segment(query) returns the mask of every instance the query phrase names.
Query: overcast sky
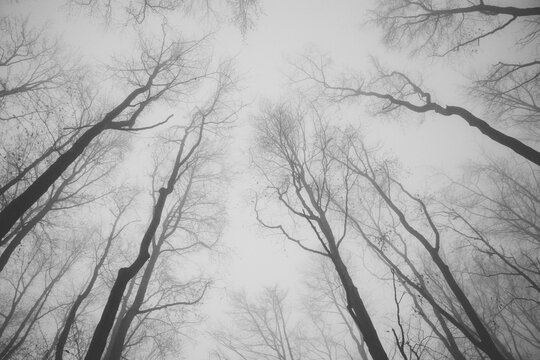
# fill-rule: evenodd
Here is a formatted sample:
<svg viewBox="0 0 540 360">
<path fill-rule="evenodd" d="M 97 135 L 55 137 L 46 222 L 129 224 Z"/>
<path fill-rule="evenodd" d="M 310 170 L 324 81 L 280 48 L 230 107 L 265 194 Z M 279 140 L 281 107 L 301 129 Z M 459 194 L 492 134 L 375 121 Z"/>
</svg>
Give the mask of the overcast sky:
<svg viewBox="0 0 540 360">
<path fill-rule="evenodd" d="M 294 288 L 307 263 L 306 255 L 278 237 L 258 228 L 254 218 L 251 187 L 258 184 L 250 165 L 249 149 L 253 146 L 251 123 L 259 104 L 268 99 L 276 101 L 286 98 L 291 84 L 288 76 L 294 72 L 290 64 L 307 51 L 317 51 L 332 58 L 337 68 L 352 71 L 370 71 L 370 56 L 378 57 L 382 64 L 422 75 L 427 88 L 432 85 L 438 99 L 447 104 L 464 100 L 466 96 L 462 88 L 468 82 L 467 75 L 472 76 L 474 68 L 468 74 L 462 72 L 459 61 L 450 59 L 438 60 L 413 58 L 397 49 L 386 49 L 381 45 L 380 34 L 372 25 L 363 23 L 367 17 L 367 9 L 372 8 L 376 1 L 336 0 L 270 0 L 261 2 L 262 13 L 255 26 L 243 36 L 233 24 L 222 24 L 214 35 L 215 57 L 235 57 L 241 80 L 243 101 L 251 104 L 240 117 L 233 132 L 229 162 L 233 165 L 228 206 L 229 221 L 222 242 L 231 249 L 231 254 L 216 265 L 221 271 L 217 288 L 254 288 L 275 283 Z M 404 167 L 420 189 L 431 181 L 423 175 L 435 173 L 438 167 L 444 165 L 445 171 L 450 174 L 471 159 L 479 158 L 485 152 L 499 151 L 497 147 L 460 121 L 444 120 L 431 116 L 424 121 L 418 115 L 407 113 L 401 118 L 374 117 L 355 104 L 340 111 L 330 108 L 329 115 L 343 118 L 345 122 L 362 126 L 369 135 L 371 141 L 380 142 L 388 152 L 400 158 Z M 53 1 L 27 1 L 23 6 L 29 7 L 35 22 L 46 21 L 63 39 L 69 49 L 88 62 L 106 62 L 111 55 L 121 53 L 129 43 L 130 29 L 106 28 L 97 20 L 71 14 L 68 18 Z M 173 18 L 170 24 L 196 34 L 196 23 L 189 19 Z M 476 54 L 478 67 L 489 57 L 489 53 Z M 488 47 L 502 56 L 506 50 L 501 46 Z M 495 38 L 490 41 L 505 41 Z"/>
<path fill-rule="evenodd" d="M 262 13 L 255 26 L 243 36 L 235 25 L 225 23 L 215 26 L 213 45 L 216 58 L 235 57 L 242 90 L 241 95 L 244 102 L 252 104 L 242 114 L 233 132 L 230 153 L 234 167 L 228 204 L 229 222 L 224 235 L 224 243 L 232 249 L 232 257 L 224 263 L 223 282 L 238 288 L 278 282 L 290 285 L 298 280 L 297 270 L 305 265 L 297 257 L 305 257 L 302 253 L 282 241 L 278 236 L 270 236 L 256 225 L 253 215 L 251 187 L 257 183 L 250 166 L 249 149 L 254 145 L 251 130 L 252 118 L 261 102 L 266 100 L 277 101 L 287 98 L 292 90 L 289 76 L 293 74 L 292 64 L 302 54 L 313 51 L 329 56 L 337 68 L 355 72 L 370 71 L 370 56 L 377 57 L 382 64 L 392 68 L 411 71 L 422 76 L 426 85 L 436 85 L 436 96 L 444 103 L 460 102 L 465 96 L 462 87 L 468 82 L 467 73 L 461 72 L 459 61 L 415 58 L 398 49 L 388 49 L 381 45 L 380 33 L 373 25 L 366 23 L 368 11 L 377 2 L 349 0 L 327 1 L 323 0 L 261 1 Z M 381 143 L 391 155 L 399 157 L 403 165 L 420 188 L 432 180 L 423 174 L 433 174 L 442 163 L 447 173 L 486 151 L 494 151 L 498 148 L 460 121 L 442 121 L 431 116 L 425 121 L 415 114 L 405 113 L 401 118 L 373 117 L 360 106 L 352 105 L 339 111 L 335 108 L 330 110 L 331 117 L 343 118 L 345 122 L 361 126 L 372 141 Z M 135 35 L 130 27 L 113 26 L 105 27 L 100 19 L 65 12 L 61 1 L 30 1 L 19 4 L 21 13 L 32 13 L 32 21 L 43 23 L 58 35 L 66 45 L 66 49 L 79 56 L 83 62 L 98 64 L 107 62 L 112 55 L 122 54 L 129 50 Z M 177 16 L 170 19 L 170 27 L 182 29 L 186 37 L 196 37 L 200 30 L 199 22 L 190 17 Z M 478 67 L 490 54 L 476 54 Z M 504 48 L 495 46 L 490 50 L 504 53 Z"/>
</svg>

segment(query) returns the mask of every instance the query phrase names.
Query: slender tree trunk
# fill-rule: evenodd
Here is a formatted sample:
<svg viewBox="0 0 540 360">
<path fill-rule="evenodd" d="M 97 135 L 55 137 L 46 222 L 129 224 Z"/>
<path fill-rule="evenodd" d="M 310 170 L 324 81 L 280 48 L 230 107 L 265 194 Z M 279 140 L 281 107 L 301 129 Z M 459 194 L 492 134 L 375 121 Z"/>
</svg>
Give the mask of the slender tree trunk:
<svg viewBox="0 0 540 360">
<path fill-rule="evenodd" d="M 66 273 L 74 262 L 76 257 L 72 255 L 73 257 L 67 260 L 59 271 L 44 289 L 29 311 L 28 311 L 23 320 L 8 342 L 6 342 L 4 348 L 0 350 L 0 360 L 5 360 L 10 358 L 15 352 L 25 341 L 27 336 L 38 320 L 38 316 L 50 295 L 53 288 Z"/>
<path fill-rule="evenodd" d="M 193 181 L 193 172 L 191 174 L 183 195 L 180 199 L 177 206 L 175 205 L 171 211 L 166 215 L 159 238 L 153 245 L 151 255 L 142 277 L 133 302 L 129 308 L 117 321 L 117 325 L 116 330 L 111 337 L 109 348 L 107 352 L 107 360 L 121 360 L 123 349 L 125 344 L 129 329 L 133 321 L 138 314 L 140 309 L 144 302 L 149 284 L 153 274 L 156 264 L 161 253 L 161 249 L 167 238 L 173 234 L 181 220 L 184 207 L 188 198 Z"/>
</svg>

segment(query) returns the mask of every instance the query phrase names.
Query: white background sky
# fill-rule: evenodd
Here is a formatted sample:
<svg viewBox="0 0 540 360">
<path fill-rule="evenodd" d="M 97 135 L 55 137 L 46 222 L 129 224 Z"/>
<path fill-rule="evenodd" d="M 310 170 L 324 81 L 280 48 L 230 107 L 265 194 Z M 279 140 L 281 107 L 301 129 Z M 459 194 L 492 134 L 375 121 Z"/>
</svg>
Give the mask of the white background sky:
<svg viewBox="0 0 540 360">
<path fill-rule="evenodd" d="M 330 56 L 338 69 L 361 71 L 370 67 L 369 55 L 377 56 L 382 64 L 422 75 L 427 88 L 444 104 L 461 103 L 467 96 L 462 87 L 468 83 L 467 73 L 462 73 L 461 59 L 435 60 L 409 57 L 405 52 L 385 49 L 381 44 L 379 32 L 371 25 L 361 25 L 366 18 L 366 10 L 373 7 L 376 1 L 342 0 L 271 0 L 262 2 L 262 14 L 254 29 L 248 32 L 244 39 L 234 26 L 224 25 L 215 35 L 215 57 L 236 56 L 237 69 L 241 77 L 242 97 L 244 101 L 254 103 L 241 116 L 234 131 L 230 156 L 233 167 L 231 190 L 228 200 L 229 223 L 223 237 L 224 244 L 230 248 L 232 255 L 219 264 L 221 280 L 215 285 L 222 290 L 247 287 L 251 289 L 279 282 L 287 287 L 295 287 L 306 265 L 305 254 L 287 244 L 279 237 L 261 231 L 255 222 L 251 199 L 251 188 L 258 183 L 250 168 L 249 149 L 252 145 L 250 124 L 260 102 L 266 99 L 279 100 L 286 99 L 289 83 L 286 75 L 291 73 L 290 62 L 309 49 L 315 49 Z M 485 139 L 459 119 L 429 116 L 421 124 L 418 116 L 406 112 L 400 119 L 372 118 L 358 107 L 353 107 L 340 113 L 335 109 L 330 111 L 330 116 L 344 116 L 348 122 L 361 124 L 373 139 L 382 142 L 389 153 L 397 155 L 420 189 L 431 180 L 424 175 L 439 167 L 456 174 L 459 166 L 469 160 L 481 156 L 482 152 L 498 151 L 498 147 Z M 36 20 L 48 19 L 51 27 L 60 34 L 71 50 L 90 62 L 106 62 L 112 53 L 129 45 L 124 31 L 119 32 L 112 28 L 104 29 L 98 21 L 72 15 L 67 18 L 48 1 L 27 1 L 24 6 L 29 7 Z M 495 52 L 499 58 L 513 55 L 508 53 L 503 40 L 493 37 L 489 53 L 470 54 L 480 69 Z M 221 309 L 215 305 L 223 301 L 223 293 L 218 291 L 209 302 L 213 305 L 211 311 L 218 313 Z M 189 29 L 185 19 L 178 18 L 178 26 Z"/>
</svg>

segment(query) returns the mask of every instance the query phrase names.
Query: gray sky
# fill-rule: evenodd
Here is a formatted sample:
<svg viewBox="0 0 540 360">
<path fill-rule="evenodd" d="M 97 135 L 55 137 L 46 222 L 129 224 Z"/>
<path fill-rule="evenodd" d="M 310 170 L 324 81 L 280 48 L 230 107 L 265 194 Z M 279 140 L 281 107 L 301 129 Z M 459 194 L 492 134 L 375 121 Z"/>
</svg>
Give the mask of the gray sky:
<svg viewBox="0 0 540 360">
<path fill-rule="evenodd" d="M 258 180 L 250 167 L 249 149 L 253 144 L 251 129 L 252 118 L 261 102 L 267 99 L 278 101 L 287 97 L 287 91 L 291 91 L 288 76 L 293 71 L 290 65 L 299 55 L 314 49 L 332 58 L 336 68 L 354 71 L 370 71 L 370 55 L 378 57 L 383 65 L 422 75 L 427 88 L 434 89 L 436 98 L 447 104 L 464 100 L 463 86 L 467 84 L 466 74 L 461 73 L 460 61 L 453 59 L 438 60 L 413 58 L 403 52 L 385 49 L 381 44 L 378 31 L 371 25 L 362 23 L 367 11 L 377 1 L 339 0 L 335 1 L 313 0 L 273 0 L 261 2 L 263 12 L 255 27 L 243 37 L 234 25 L 222 24 L 214 37 L 213 43 L 215 58 L 237 57 L 237 70 L 241 77 L 242 99 L 251 104 L 241 116 L 233 132 L 229 162 L 233 167 L 228 205 L 229 220 L 222 242 L 231 249 L 231 255 L 216 265 L 220 272 L 221 281 L 215 285 L 223 290 L 246 288 L 251 289 L 276 283 L 292 288 L 297 284 L 307 263 L 307 256 L 278 236 L 271 236 L 256 225 L 252 205 L 252 187 L 258 186 Z M 457 119 L 443 119 L 429 116 L 423 121 L 415 114 L 405 113 L 399 119 L 373 117 L 356 103 L 339 110 L 330 107 L 329 113 L 349 123 L 362 126 L 372 142 L 380 142 L 389 153 L 399 157 L 409 175 L 409 181 L 422 189 L 432 180 L 424 175 L 434 173 L 438 167 L 444 166 L 446 173 L 458 174 L 459 166 L 488 152 L 499 151 L 499 148 Z M 131 46 L 130 38 L 134 38 L 133 29 L 104 28 L 99 21 L 71 15 L 67 19 L 59 7 L 52 5 L 56 1 L 29 1 L 20 6 L 29 8 L 36 22 L 48 21 L 50 26 L 65 42 L 70 51 L 81 57 L 83 62 L 104 63 L 114 54 L 125 53 Z M 499 57 L 505 55 L 504 39 L 490 39 L 502 46 L 488 46 L 490 52 L 474 54 L 476 65 L 483 66 L 495 51 Z M 198 33 L 197 22 L 179 18 L 172 18 L 169 25 L 182 27 L 188 33 Z M 215 312 L 222 298 L 219 292 L 210 302 Z"/>
</svg>

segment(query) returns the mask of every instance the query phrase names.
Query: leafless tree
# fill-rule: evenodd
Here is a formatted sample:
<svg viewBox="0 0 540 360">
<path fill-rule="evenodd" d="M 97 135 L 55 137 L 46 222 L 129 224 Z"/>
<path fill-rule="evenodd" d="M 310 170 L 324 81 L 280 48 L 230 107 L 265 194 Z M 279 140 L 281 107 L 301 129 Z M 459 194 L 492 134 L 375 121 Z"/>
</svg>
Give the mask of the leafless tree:
<svg viewBox="0 0 540 360">
<path fill-rule="evenodd" d="M 484 77 L 476 81 L 472 87 L 471 92 L 485 103 L 486 107 L 496 120 L 506 127 L 520 130 L 529 141 L 537 141 L 540 132 L 539 127 L 538 115 L 540 111 L 537 100 L 540 96 L 538 89 L 540 88 L 540 61 L 534 60 L 527 62 L 518 62 L 514 63 L 500 62 L 494 65 Z"/>
<path fill-rule="evenodd" d="M 351 79 L 338 83 L 333 84 L 329 78 L 327 66 L 328 61 L 323 59 L 317 61 L 310 57 L 305 57 L 305 63 L 297 68 L 300 75 L 300 81 L 310 81 L 317 84 L 323 88 L 326 95 L 334 101 L 340 102 L 352 98 L 369 98 L 377 101 L 378 113 L 387 113 L 401 109 L 406 109 L 420 114 L 429 113 L 435 113 L 446 117 L 457 116 L 464 120 L 468 125 L 476 129 L 489 138 L 515 152 L 536 165 L 540 165 L 540 152 L 516 138 L 496 129 L 487 121 L 475 115 L 464 107 L 449 105 L 444 106 L 433 100 L 431 93 L 422 88 L 421 84 L 399 71 L 388 71 L 377 65 L 377 75 L 372 79 Z"/>
<path fill-rule="evenodd" d="M 4 269 L 14 252 L 31 231 L 39 224 L 50 227 L 53 223 L 44 224 L 50 217 L 50 213 L 64 213 L 92 202 L 105 195 L 97 193 L 92 194 L 91 188 L 110 173 L 114 166 L 114 157 L 118 151 L 122 150 L 122 142 L 120 136 L 107 139 L 103 138 L 90 145 L 86 152 L 61 176 L 61 180 L 54 184 L 48 192 L 48 197 L 37 202 L 36 206 L 24 214 L 18 225 L 14 227 L 0 243 L 4 248 L 0 256 L 0 271 Z"/>
<path fill-rule="evenodd" d="M 444 56 L 468 46 L 475 45 L 485 38 L 501 31 L 513 24 L 519 24 L 522 36 L 520 43 L 530 43 L 538 36 L 539 30 L 540 7 L 525 7 L 520 4 L 511 6 L 486 4 L 483 0 L 471 1 L 423 0 L 418 1 L 402 0 L 386 0 L 380 2 L 373 12 L 374 21 L 382 27 L 384 34 L 384 41 L 391 46 L 401 46 L 405 43 L 413 45 L 416 51 L 427 49 L 437 56 Z"/>
<path fill-rule="evenodd" d="M 48 97 L 48 92 L 65 84 L 68 73 L 60 64 L 57 58 L 58 47 L 55 41 L 48 40 L 43 29 L 33 29 L 29 24 L 28 19 L 12 16 L 14 17 L 2 16 L 0 20 L 0 68 L 2 72 L 0 79 L 0 120 L 16 120 L 33 113 L 46 111 L 45 107 Z"/>
<path fill-rule="evenodd" d="M 217 342 L 217 347 L 214 354 L 217 359 L 278 359 L 285 360 L 304 359 L 315 360 L 319 359 L 334 360 L 345 358 L 357 359 L 359 355 L 363 359 L 368 359 L 364 349 L 363 356 L 350 349 L 349 335 L 354 333 L 335 325 L 336 319 L 326 316 L 330 310 L 323 305 L 324 300 L 320 299 L 318 295 L 321 289 L 309 289 L 305 300 L 301 300 L 297 306 L 285 291 L 276 286 L 264 288 L 259 296 L 251 298 L 244 292 L 234 293 L 231 297 L 232 306 L 231 317 L 235 326 L 228 326 L 222 330 L 214 332 L 214 337 Z M 327 288 L 328 283 L 323 283 L 324 291 L 334 292 L 336 288 Z M 347 321 L 347 328 L 350 320 L 345 314 L 343 320 Z"/>
<path fill-rule="evenodd" d="M 82 304 L 88 297 L 98 279 L 99 273 L 109 253 L 112 243 L 122 232 L 129 223 L 121 226 L 120 222 L 124 213 L 133 201 L 133 196 L 122 203 L 117 201 L 114 216 L 116 216 L 108 236 L 102 253 L 98 260 L 96 258 L 96 263 L 93 269 L 90 277 L 85 286 L 83 291 L 79 294 L 69 308 L 61 328 L 58 332 L 58 336 L 53 343 L 55 346 L 55 359 L 59 360 L 63 359 L 66 343 L 71 330 L 75 323 L 78 311 Z"/>
<path fill-rule="evenodd" d="M 102 313 L 100 320 L 95 329 L 93 337 L 85 357 L 86 360 L 95 359 L 100 359 L 102 355 L 126 288 L 128 284 L 146 264 L 150 257 L 149 250 L 159 225 L 162 219 L 162 215 L 168 198 L 173 192 L 179 180 L 188 173 L 189 165 L 201 143 L 206 128 L 227 123 L 235 113 L 224 115 L 220 115 L 224 102 L 224 98 L 232 85 L 229 73 L 222 73 L 219 77 L 214 95 L 208 104 L 194 113 L 190 123 L 185 128 L 180 138 L 175 141 L 178 148 L 175 159 L 172 164 L 169 176 L 158 192 L 159 195 L 154 205 L 150 222 L 141 241 L 137 257 L 130 265 L 119 270 Z"/>
<path fill-rule="evenodd" d="M 332 268 L 332 263 L 323 258 L 319 260 L 314 270 L 309 273 L 307 283 L 308 291 L 306 303 L 306 310 L 311 318 L 326 325 L 330 324 L 339 323 L 339 327 L 333 327 L 330 329 L 333 335 L 341 340 L 341 344 L 339 346 L 348 357 L 352 359 L 359 358 L 363 360 L 368 360 L 365 341 L 353 322 L 351 320 L 347 313 L 347 304 L 346 295 L 340 281 L 339 277 Z M 344 339 L 350 339 L 352 340 L 354 350 L 349 349 L 348 342 Z"/>
<path fill-rule="evenodd" d="M 60 282 L 81 255 L 82 247 L 80 243 L 74 242 L 65 249 L 60 249 L 54 246 L 50 246 L 50 240 L 45 232 L 35 240 L 33 248 L 26 252 L 24 257 L 16 268 L 11 268 L 2 281 L 7 292 L 3 293 L 6 298 L 3 304 L 7 306 L 2 312 L 3 323 L 0 329 L 1 340 L 0 345 L 0 359 L 8 359 L 14 357 L 19 352 L 24 352 L 25 346 L 33 347 L 30 338 L 36 339 L 34 332 L 52 313 L 57 311 L 64 305 L 55 301 L 52 296 L 54 288 L 58 286 Z M 61 251 L 66 253 L 62 256 L 57 255 Z"/>
<path fill-rule="evenodd" d="M 293 360 L 302 358 L 304 345 L 298 328 L 298 323 L 292 320 L 286 304 L 286 293 L 276 288 L 266 288 L 259 300 L 251 302 L 244 293 L 239 293 L 234 296 L 235 320 L 238 325 L 238 332 L 233 335 L 232 331 L 216 333 L 215 337 L 219 344 L 221 349 L 217 351 L 219 358 L 229 358 L 232 354 L 233 358 L 245 359 L 272 359 Z"/>
<path fill-rule="evenodd" d="M 216 0 L 210 1 L 190 0 L 186 1 L 176 0 L 146 0 L 126 2 L 113 2 L 109 0 L 68 0 L 68 3 L 75 9 L 82 9 L 98 15 L 103 18 L 109 23 L 115 18 L 127 16 L 125 21 L 140 24 L 145 22 L 147 18 L 154 16 L 162 17 L 179 12 L 195 15 L 199 14 L 205 17 L 214 17 L 221 21 L 224 17 L 236 25 L 240 30 L 244 34 L 253 27 L 261 12 L 260 5 L 258 0 Z"/>
<path fill-rule="evenodd" d="M 152 313 L 181 308 L 199 303 L 202 299 L 208 286 L 209 282 L 201 278 L 195 277 L 182 284 L 174 280 L 175 276 L 169 274 L 167 269 L 172 268 L 178 270 L 180 266 L 181 256 L 188 256 L 198 249 L 211 249 L 216 239 L 205 239 L 204 233 L 212 234 L 211 229 L 219 225 L 217 211 L 210 207 L 220 208 L 209 197 L 209 192 L 201 190 L 215 181 L 215 177 L 208 173 L 203 171 L 206 164 L 212 160 L 212 154 L 205 155 L 200 149 L 186 165 L 183 177 L 178 180 L 171 203 L 164 216 L 160 231 L 152 241 L 150 257 L 137 286 L 137 290 L 131 304 L 119 315 L 105 358 L 110 359 L 120 359 L 127 346 L 127 341 L 135 335 L 129 333 L 130 328 L 136 333 Z M 157 168 L 163 166 L 163 161 L 157 161 L 154 176 L 159 172 Z M 156 278 L 159 269 L 164 269 L 162 279 Z M 142 319 L 134 326 L 134 321 L 138 316 Z M 215 228 L 216 234 L 219 234 L 219 228 Z M 167 318 L 173 317 L 171 313 Z"/>
<path fill-rule="evenodd" d="M 528 353 L 534 353 L 539 340 L 534 336 L 530 336 L 529 328 L 538 327 L 538 318 L 534 315 L 540 296 L 539 262 L 535 255 L 538 251 L 537 217 L 536 212 L 538 201 L 538 184 L 535 170 L 518 162 L 497 160 L 485 165 L 475 165 L 468 168 L 468 178 L 458 182 L 454 181 L 451 187 L 456 195 L 448 197 L 444 210 L 449 220 L 446 225 L 448 229 L 466 240 L 465 246 L 478 254 L 473 263 L 462 270 L 472 277 L 481 279 L 482 291 L 476 291 L 477 300 L 497 325 L 496 331 L 512 348 L 518 358 L 526 357 Z"/>
<path fill-rule="evenodd" d="M 345 147 L 340 150 L 343 157 L 340 162 L 363 180 L 375 192 L 380 208 L 373 213 L 367 215 L 375 231 L 371 233 L 358 219 L 351 218 L 351 223 L 369 245 L 378 254 L 397 276 L 418 293 L 449 322 L 463 333 L 470 342 L 492 359 L 511 359 L 512 355 L 500 342 L 490 329 L 485 318 L 481 316 L 481 309 L 477 308 L 465 288 L 459 281 L 455 270 L 452 271 L 444 257 L 444 238 L 446 234 L 438 223 L 438 214 L 428 208 L 425 201 L 418 196 L 411 194 L 395 177 L 389 164 L 382 161 L 377 161 L 357 137 L 348 136 Z M 424 275 L 418 271 L 408 251 L 408 239 L 414 239 L 424 249 L 440 278 L 437 282 L 449 299 L 451 310 L 444 309 L 428 290 L 423 279 Z M 390 220 L 383 221 L 381 226 L 380 219 L 382 215 L 390 216 Z M 390 253 L 398 256 L 399 262 L 392 260 Z M 461 319 L 462 313 L 467 317 L 466 323 Z M 411 272 L 411 276 L 406 273 L 405 269 Z M 346 213 L 345 208 L 341 206 L 342 210 Z"/>
<path fill-rule="evenodd" d="M 192 43 L 169 42 L 164 37 L 156 50 L 143 42 L 140 60 L 129 63 L 124 69 L 116 69 L 121 79 L 135 89 L 128 94 L 120 103 L 104 115 L 101 120 L 91 125 L 46 169 L 19 195 L 3 208 L 0 214 L 0 238 L 4 238 L 13 226 L 27 210 L 31 208 L 65 171 L 85 150 L 91 142 L 105 131 L 110 130 L 136 131 L 150 128 L 165 123 L 172 115 L 162 121 L 147 127 L 134 128 L 136 121 L 146 108 L 161 98 L 166 97 L 172 93 L 179 95 L 182 91 L 186 91 L 206 75 L 206 67 L 195 53 L 200 45 L 199 41 Z"/>
<path fill-rule="evenodd" d="M 348 191 L 352 180 L 348 169 L 340 176 L 336 176 L 336 162 L 329 157 L 328 148 L 330 138 L 324 130 L 324 125 L 316 128 L 316 136 L 312 138 L 307 134 L 302 113 L 294 111 L 283 105 L 266 109 L 259 119 L 259 136 L 258 141 L 261 146 L 261 158 L 259 166 L 268 183 L 269 196 L 276 199 L 291 216 L 304 222 L 318 241 L 318 246 L 312 247 L 294 235 L 282 225 L 275 225 L 263 219 L 256 204 L 255 210 L 259 223 L 269 229 L 276 230 L 289 240 L 309 252 L 329 258 L 334 265 L 346 293 L 348 311 L 362 335 L 373 359 L 389 359 L 380 338 L 358 290 L 340 253 L 340 247 L 347 234 L 347 215 L 337 225 L 332 220 L 329 208 L 333 194 L 333 186 L 340 186 L 343 190 L 342 194 L 344 203 L 348 205 Z M 338 177 L 337 184 L 333 182 Z"/>
</svg>

